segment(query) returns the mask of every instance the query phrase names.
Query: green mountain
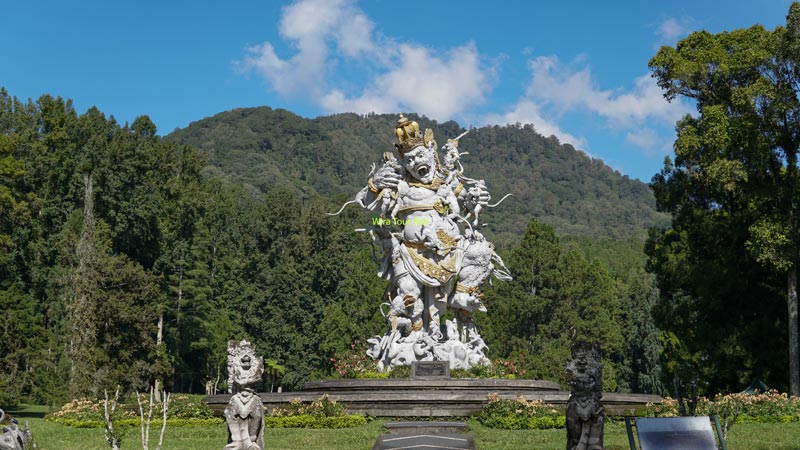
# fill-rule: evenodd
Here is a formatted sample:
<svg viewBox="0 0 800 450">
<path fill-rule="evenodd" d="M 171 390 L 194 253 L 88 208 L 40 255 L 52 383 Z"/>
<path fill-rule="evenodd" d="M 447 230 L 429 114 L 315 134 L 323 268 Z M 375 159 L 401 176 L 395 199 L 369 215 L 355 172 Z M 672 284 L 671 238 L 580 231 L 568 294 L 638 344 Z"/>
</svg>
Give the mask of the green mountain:
<svg viewBox="0 0 800 450">
<path fill-rule="evenodd" d="M 515 196 L 484 215 L 491 235 L 502 242 L 519 238 L 532 216 L 553 226 L 562 234 L 604 237 L 615 239 L 643 238 L 647 227 L 666 223 L 668 217 L 655 211 L 654 197 L 646 184 L 623 175 L 567 144 L 561 144 L 555 136 L 545 137 L 535 132 L 533 126 L 476 127 L 460 141 L 460 150 L 469 152 L 462 159 L 467 177 L 485 179 L 495 200 L 510 192 Z M 170 134 L 166 139 L 191 145 L 209 154 L 207 173 L 240 182 L 252 189 L 266 192 L 277 187 L 288 187 L 304 196 L 320 195 L 344 200 L 353 195 L 363 186 L 373 163 L 380 163 L 382 153 L 393 149 L 393 133 L 396 116 L 370 114 L 365 116 L 349 113 L 306 119 L 285 110 L 261 107 L 231 110 L 193 123 Z M 411 118 L 419 122 L 421 128 L 432 128 L 439 145 L 465 131 L 454 121 L 440 123 L 411 114 Z"/>
</svg>

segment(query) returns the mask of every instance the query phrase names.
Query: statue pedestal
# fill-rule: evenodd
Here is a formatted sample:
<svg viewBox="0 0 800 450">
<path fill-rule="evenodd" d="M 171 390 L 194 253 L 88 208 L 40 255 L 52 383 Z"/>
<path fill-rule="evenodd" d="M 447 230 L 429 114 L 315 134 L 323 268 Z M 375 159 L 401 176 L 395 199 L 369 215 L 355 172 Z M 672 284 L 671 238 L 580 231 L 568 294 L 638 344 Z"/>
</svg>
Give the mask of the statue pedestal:
<svg viewBox="0 0 800 450">
<path fill-rule="evenodd" d="M 296 397 L 306 402 L 316 401 L 324 394 L 346 406 L 349 413 L 370 415 L 376 417 L 464 417 L 478 412 L 487 402 L 488 393 L 497 393 L 500 398 L 514 400 L 520 395 L 530 401 L 535 399 L 565 407 L 571 392 L 560 390 L 558 383 L 538 380 L 480 379 L 423 379 L 415 380 L 405 379 L 350 379 L 318 381 L 305 383 L 301 392 L 259 393 L 266 411 L 279 407 L 283 408 Z M 643 410 L 647 403 L 660 403 L 664 400 L 658 395 L 618 393 L 604 393 L 603 402 L 607 415 L 627 415 Z M 230 395 L 207 396 L 204 401 L 220 416 L 228 403 Z"/>
<path fill-rule="evenodd" d="M 256 394 L 250 391 L 242 391 L 232 396 L 223 414 L 227 423 L 229 434 L 228 443 L 222 450 L 264 450 L 264 409 L 262 399 Z"/>
</svg>

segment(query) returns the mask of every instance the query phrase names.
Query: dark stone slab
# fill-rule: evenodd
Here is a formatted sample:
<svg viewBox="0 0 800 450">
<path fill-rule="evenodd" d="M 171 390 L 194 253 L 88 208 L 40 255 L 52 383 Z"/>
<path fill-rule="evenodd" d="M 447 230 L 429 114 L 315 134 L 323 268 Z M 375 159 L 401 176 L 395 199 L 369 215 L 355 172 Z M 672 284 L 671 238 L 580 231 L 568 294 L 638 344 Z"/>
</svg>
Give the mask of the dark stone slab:
<svg viewBox="0 0 800 450">
<path fill-rule="evenodd" d="M 636 426 L 641 450 L 718 450 L 709 417 L 698 417 L 650 418 L 636 418 Z"/>
<path fill-rule="evenodd" d="M 379 436 L 372 450 L 397 450 L 404 449 L 427 450 L 475 450 L 474 437 L 470 434 L 461 434 L 447 433 L 435 434 L 413 433 L 405 433 L 401 434 L 389 434 Z"/>
<path fill-rule="evenodd" d="M 425 379 L 434 378 L 443 378 L 450 379 L 449 361 L 414 361 L 411 365 L 411 379 L 427 378 Z"/>
<path fill-rule="evenodd" d="M 386 422 L 383 427 L 393 434 L 412 433 L 423 433 L 427 434 L 434 433 L 459 433 L 464 432 L 468 429 L 466 423 L 462 422 L 434 421 L 403 421 L 399 422 Z"/>
</svg>

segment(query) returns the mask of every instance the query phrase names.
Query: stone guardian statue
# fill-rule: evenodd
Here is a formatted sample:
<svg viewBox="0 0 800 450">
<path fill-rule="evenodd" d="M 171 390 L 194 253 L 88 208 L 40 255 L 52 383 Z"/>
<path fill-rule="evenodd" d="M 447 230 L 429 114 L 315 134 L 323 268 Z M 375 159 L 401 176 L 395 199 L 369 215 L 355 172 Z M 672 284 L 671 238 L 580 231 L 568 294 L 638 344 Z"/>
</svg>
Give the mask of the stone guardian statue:
<svg viewBox="0 0 800 450">
<path fill-rule="evenodd" d="M 0 433 L 0 450 L 34 450 L 36 447 L 33 441 L 27 421 L 24 428 L 20 429 L 16 418 L 10 419 L 10 426 L 6 426 L 2 427 L 2 433 Z M 6 416 L 4 411 L 0 408 L 0 425 L 4 422 Z"/>
<path fill-rule="evenodd" d="M 602 397 L 602 364 L 597 346 L 582 342 L 576 342 L 572 348 L 572 354 L 573 360 L 566 364 L 566 374 L 567 382 L 571 388 L 571 393 L 566 408 L 567 450 L 603 450 L 604 423 L 606 418 L 604 408 L 600 401 Z"/>
<path fill-rule="evenodd" d="M 257 356 L 251 343 L 245 340 L 239 342 L 229 341 L 228 346 L 228 353 L 229 389 L 234 392 L 224 412 L 224 416 L 228 427 L 229 434 L 228 443 L 222 450 L 264 450 L 264 410 L 261 398 L 253 390 L 261 379 L 264 370 L 263 358 Z"/>
</svg>

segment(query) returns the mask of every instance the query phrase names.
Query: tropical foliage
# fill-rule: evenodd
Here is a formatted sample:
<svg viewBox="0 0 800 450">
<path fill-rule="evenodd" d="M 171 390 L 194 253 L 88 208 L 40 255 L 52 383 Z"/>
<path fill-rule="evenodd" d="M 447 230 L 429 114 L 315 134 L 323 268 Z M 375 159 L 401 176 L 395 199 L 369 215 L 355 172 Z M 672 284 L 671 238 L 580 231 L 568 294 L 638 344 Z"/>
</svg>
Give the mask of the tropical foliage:
<svg viewBox="0 0 800 450">
<path fill-rule="evenodd" d="M 501 399 L 498 394 L 489 394 L 487 403 L 476 416 L 477 420 L 485 426 L 493 428 L 517 430 L 524 429 L 538 429 L 561 428 L 565 427 L 566 419 L 564 411 L 537 400 L 528 401 L 520 395 L 516 400 Z"/>
<path fill-rule="evenodd" d="M 462 158 L 468 176 L 485 180 L 497 200 L 507 192 L 515 195 L 486 215 L 490 235 L 495 244 L 511 245 L 525 229 L 529 218 L 534 217 L 557 228 L 561 233 L 620 239 L 631 237 L 643 238 L 646 228 L 655 224 L 666 224 L 666 216 L 655 211 L 651 192 L 640 182 L 619 174 L 599 160 L 590 158 L 567 144 L 562 145 L 555 136 L 543 137 L 530 125 L 473 128 L 460 142 L 460 149 L 469 153 Z M 380 161 L 382 153 L 393 148 L 393 131 L 397 117 L 393 115 L 375 115 L 338 114 L 307 120 L 287 111 L 261 107 L 237 109 L 198 121 L 168 135 L 167 140 L 191 145 L 209 154 L 207 172 L 245 184 L 248 188 L 263 192 L 282 187 L 305 197 L 316 195 L 352 197 L 363 185 L 371 164 Z M 423 127 L 432 128 L 439 143 L 465 132 L 453 121 L 441 123 L 410 114 Z"/>
<path fill-rule="evenodd" d="M 797 268 L 800 246 L 800 224 L 798 220 L 798 150 L 800 146 L 800 86 L 800 3 L 792 4 L 786 24 L 769 31 L 761 25 L 715 34 L 704 31 L 693 33 L 673 47 L 663 47 L 649 63 L 655 77 L 668 99 L 683 97 L 696 102 L 698 114 L 678 121 L 674 156 L 652 180 L 659 210 L 672 214 L 671 228 L 651 234 L 647 248 L 650 268 L 657 276 L 662 295 L 654 309 L 658 325 L 662 326 L 667 369 L 677 391 L 696 384 L 703 392 L 736 391 L 756 378 L 768 380 L 768 384 L 800 396 L 800 349 L 798 345 Z"/>
<path fill-rule="evenodd" d="M 702 396 L 697 400 L 691 415 L 697 415 L 718 416 L 725 435 L 737 423 L 787 423 L 800 421 L 800 399 L 774 390 L 759 392 L 755 394 L 741 393 L 718 395 L 711 399 Z M 676 417 L 682 415 L 678 400 L 667 397 L 659 405 L 649 404 L 646 409 L 646 415 L 650 417 Z"/>
<path fill-rule="evenodd" d="M 270 381 L 292 390 L 308 379 L 329 377 L 353 342 L 384 332 L 385 323 L 377 307 L 386 285 L 375 276 L 379 258 L 366 233 L 353 231 L 370 225 L 370 216 L 354 207 L 335 217 L 326 216 L 358 189 L 381 150 L 389 148 L 394 117 L 342 115 L 310 120 L 266 108 L 223 113 L 163 139 L 146 115 L 124 125 L 94 108 L 80 115 L 70 101 L 46 95 L 24 103 L 0 89 L 0 308 L 8 319 L 0 332 L 0 402 L 7 404 L 27 400 L 59 405 L 73 398 L 99 397 L 104 389 L 145 390 L 157 382 L 172 392 L 210 392 L 225 389 L 226 341 L 248 337 L 270 361 Z M 514 191 L 518 199 L 488 213 L 495 238 L 504 245 L 516 281 L 490 289 L 486 300 L 493 312 L 478 324 L 491 343 L 492 357 L 515 361 L 513 366 L 498 365 L 496 376 L 560 378 L 571 332 L 605 341 L 609 388 L 659 390 L 655 383 L 639 382 L 655 375 L 656 359 L 626 359 L 626 332 L 648 337 L 656 332 L 647 319 L 652 285 L 642 272 L 642 229 L 659 221 L 646 187 L 525 126 L 473 129 L 463 143 L 474 155 L 470 174 L 486 178 L 497 192 Z M 558 239 L 552 228 L 534 221 L 520 243 L 516 229 L 523 230 L 534 212 L 566 231 L 587 233 Z M 440 139 L 461 132 L 455 123 L 437 124 L 420 117 L 424 126 L 434 126 Z M 634 352 L 657 355 L 658 343 L 651 339 Z M 490 318 L 498 313 L 516 318 L 508 323 Z"/>
<path fill-rule="evenodd" d="M 82 398 L 66 403 L 56 410 L 46 415 L 45 419 L 51 422 L 78 428 L 104 428 L 104 399 L 97 400 Z M 172 426 L 205 426 L 219 424 L 223 419 L 214 416 L 213 412 L 206 404 L 202 402 L 200 396 L 182 395 L 171 395 L 168 410 L 168 418 L 167 425 Z M 134 398 L 119 404 L 111 417 L 115 427 L 139 427 L 140 419 L 137 400 Z M 153 417 L 161 417 L 163 413 L 163 402 L 154 402 Z M 146 417 L 150 401 L 144 398 L 141 403 Z M 115 403 L 114 399 L 109 400 L 111 407 Z"/>
</svg>

